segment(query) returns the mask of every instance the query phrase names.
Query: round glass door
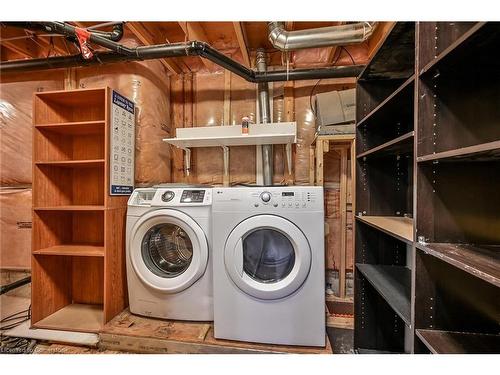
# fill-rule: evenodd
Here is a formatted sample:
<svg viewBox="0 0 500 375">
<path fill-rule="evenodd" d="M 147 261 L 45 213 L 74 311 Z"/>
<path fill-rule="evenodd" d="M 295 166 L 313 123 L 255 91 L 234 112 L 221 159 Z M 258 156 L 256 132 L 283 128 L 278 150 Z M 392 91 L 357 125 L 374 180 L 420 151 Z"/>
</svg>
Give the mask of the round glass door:
<svg viewBox="0 0 500 375">
<path fill-rule="evenodd" d="M 224 251 L 224 260 L 227 273 L 236 286 L 244 292 L 256 298 L 269 300 L 283 298 L 297 291 L 307 278 L 311 265 L 311 251 L 309 243 L 300 229 L 291 222 L 281 217 L 272 215 L 256 215 L 243 221 L 236 226 L 227 238 Z"/>
<path fill-rule="evenodd" d="M 142 252 L 142 257 L 147 267 L 155 274 L 160 277 L 170 278 L 178 276 L 187 270 L 191 262 L 193 255 L 193 248 L 192 243 L 188 235 L 182 228 L 177 225 L 169 223 L 165 223 L 156 225 L 147 231 L 143 239 L 141 248 Z"/>
<path fill-rule="evenodd" d="M 128 246 L 128 255 L 134 270 L 140 280 L 149 287 L 165 293 L 176 293 L 187 289 L 203 275 L 208 264 L 208 242 L 205 234 L 201 227 L 189 216 L 179 211 L 167 209 L 160 209 L 141 216 L 130 232 L 131 236 Z"/>
<path fill-rule="evenodd" d="M 256 281 L 267 283 L 272 283 L 280 281 L 290 274 L 293 268 L 295 261 L 295 251 L 293 245 L 287 237 L 278 231 L 271 229 L 259 229 L 246 236 L 243 241 L 243 271 Z"/>
</svg>

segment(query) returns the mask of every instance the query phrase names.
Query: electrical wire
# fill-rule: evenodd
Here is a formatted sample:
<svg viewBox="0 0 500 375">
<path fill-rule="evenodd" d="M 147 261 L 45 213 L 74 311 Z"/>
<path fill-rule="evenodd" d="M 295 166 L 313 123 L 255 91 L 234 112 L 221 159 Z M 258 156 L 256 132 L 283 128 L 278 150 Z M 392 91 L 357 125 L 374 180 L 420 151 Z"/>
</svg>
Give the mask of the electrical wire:
<svg viewBox="0 0 500 375">
<path fill-rule="evenodd" d="M 343 46 L 341 46 L 341 49 L 345 51 L 349 56 L 351 60 L 353 65 L 356 65 L 355 60 L 354 61 L 353 57 L 347 49 L 348 48 L 346 48 Z"/>
<path fill-rule="evenodd" d="M 313 87 L 310 94 L 309 99 L 310 109 L 316 119 L 316 113 L 313 107 L 312 102 L 312 98 L 314 94 L 314 92 L 316 88 L 322 79 L 319 79 Z M 339 60 L 342 54 L 343 49 L 350 56 L 353 63 L 353 65 L 355 65 L 354 60 L 351 55 L 347 50 L 345 47 L 342 46 L 336 50 L 340 51 L 331 66 L 335 66 Z"/>
<path fill-rule="evenodd" d="M 28 309 L 20 311 L 5 317 L 0 320 L 0 331 L 3 331 L 11 329 L 16 327 L 22 323 L 30 319 L 31 319 L 31 304 Z M 7 322 L 13 322 L 11 321 L 16 321 L 13 323 L 9 323 L 5 325 L 2 325 Z"/>
<path fill-rule="evenodd" d="M 2 332 L 14 328 L 31 319 L 31 304 L 28 309 L 7 316 L 0 320 L 0 354 L 30 354 L 34 351 L 36 344 L 36 340 L 18 337 L 5 336 Z"/>
</svg>

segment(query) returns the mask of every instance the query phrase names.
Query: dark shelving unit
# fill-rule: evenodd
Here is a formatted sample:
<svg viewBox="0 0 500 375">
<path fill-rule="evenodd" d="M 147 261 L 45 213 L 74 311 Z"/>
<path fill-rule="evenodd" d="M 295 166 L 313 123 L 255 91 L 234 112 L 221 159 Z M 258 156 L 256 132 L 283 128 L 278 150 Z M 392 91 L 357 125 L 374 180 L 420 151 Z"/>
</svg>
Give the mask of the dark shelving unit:
<svg viewBox="0 0 500 375">
<path fill-rule="evenodd" d="M 414 131 L 411 131 L 400 136 L 368 150 L 359 154 L 357 157 L 359 158 L 370 157 L 377 157 L 387 155 L 397 155 L 402 154 L 409 153 L 413 147 L 413 141 Z"/>
<path fill-rule="evenodd" d="M 416 330 L 416 335 L 432 354 L 467 354 L 496 353 L 500 352 L 500 336 L 498 335 L 479 334 L 473 333 L 451 332 L 432 330 Z"/>
<path fill-rule="evenodd" d="M 355 348 L 358 353 L 386 352 L 393 353 L 412 352 L 411 319 L 412 261 L 411 249 L 414 242 L 413 200 L 414 196 L 414 139 L 415 45 L 415 23 L 402 22 L 395 24 L 359 78 L 357 88 L 357 137 L 356 141 L 357 157 L 356 215 L 355 320 Z"/>
<path fill-rule="evenodd" d="M 414 304 L 416 336 L 415 351 L 435 353 L 500 353 L 499 319 L 500 307 L 498 300 L 500 281 L 500 203 L 500 129 L 499 54 L 496 48 L 500 42 L 500 24 L 481 22 L 454 23 L 437 22 L 433 23 L 419 23 L 417 27 L 418 53 L 420 60 L 418 64 L 416 130 L 416 271 Z"/>
<path fill-rule="evenodd" d="M 370 264 L 356 264 L 357 269 L 387 302 L 391 307 L 405 323 L 406 325 L 410 326 L 410 297 L 411 275 L 410 269 L 402 266 L 372 265 Z"/>
<path fill-rule="evenodd" d="M 358 353 L 386 352 L 443 353 L 500 353 L 500 304 L 498 300 L 500 281 L 500 169 L 500 62 L 498 48 L 493 47 L 500 45 L 500 24 L 492 22 L 433 22 L 403 23 L 395 25 L 359 79 L 357 98 L 357 153 L 355 285 L 355 348 Z M 398 54 L 401 64 L 398 68 L 390 54 Z"/>
</svg>

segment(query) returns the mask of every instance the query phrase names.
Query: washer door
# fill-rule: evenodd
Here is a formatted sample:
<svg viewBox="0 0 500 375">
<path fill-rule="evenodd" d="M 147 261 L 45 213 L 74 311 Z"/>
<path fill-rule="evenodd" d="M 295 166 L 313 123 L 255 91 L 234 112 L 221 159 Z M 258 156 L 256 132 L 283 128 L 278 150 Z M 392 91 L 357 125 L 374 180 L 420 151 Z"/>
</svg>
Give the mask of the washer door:
<svg viewBox="0 0 500 375">
<path fill-rule="evenodd" d="M 258 215 L 245 220 L 236 226 L 227 239 L 224 251 L 225 266 L 228 274 L 237 287 L 251 296 L 262 299 L 277 299 L 285 297 L 298 290 L 308 276 L 311 264 L 311 251 L 308 241 L 300 229 L 288 220 L 277 216 L 267 215 Z"/>
<path fill-rule="evenodd" d="M 208 245 L 206 237 L 200 226 L 189 216 L 179 211 L 165 209 L 151 212 L 145 215 L 138 221 L 133 230 L 130 245 L 130 260 L 137 275 L 147 286 L 162 292 L 177 293 L 189 287 L 203 275 L 208 263 Z"/>
</svg>

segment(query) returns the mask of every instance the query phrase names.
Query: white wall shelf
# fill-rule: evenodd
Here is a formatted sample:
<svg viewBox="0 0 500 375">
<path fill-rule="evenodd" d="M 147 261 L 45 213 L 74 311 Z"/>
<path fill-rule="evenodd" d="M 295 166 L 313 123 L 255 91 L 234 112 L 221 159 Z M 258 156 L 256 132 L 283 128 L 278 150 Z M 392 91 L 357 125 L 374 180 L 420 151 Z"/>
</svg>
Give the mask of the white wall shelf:
<svg viewBox="0 0 500 375">
<path fill-rule="evenodd" d="M 164 142 L 171 144 L 185 151 L 185 171 L 188 176 L 190 172 L 190 149 L 198 147 L 221 147 L 224 152 L 224 180 L 225 184 L 229 184 L 229 178 L 228 174 L 229 168 L 229 146 L 240 146 L 274 144 L 286 144 L 287 159 L 289 172 L 291 173 L 291 144 L 296 143 L 297 139 L 297 133 L 296 122 L 283 122 L 279 123 L 257 124 L 249 124 L 249 131 L 247 135 L 242 134 L 242 125 L 216 126 L 181 128 L 176 129 L 176 137 L 163 139 Z"/>
<path fill-rule="evenodd" d="M 237 146 L 272 144 L 289 144 L 296 143 L 296 122 L 284 122 L 282 123 L 256 124 L 249 125 L 249 135 L 242 135 L 241 125 L 219 126 L 196 127 L 190 128 L 178 128 L 176 131 L 177 137 L 164 139 L 164 141 L 175 146 L 183 149 L 187 148 L 200 147 Z"/>
</svg>

